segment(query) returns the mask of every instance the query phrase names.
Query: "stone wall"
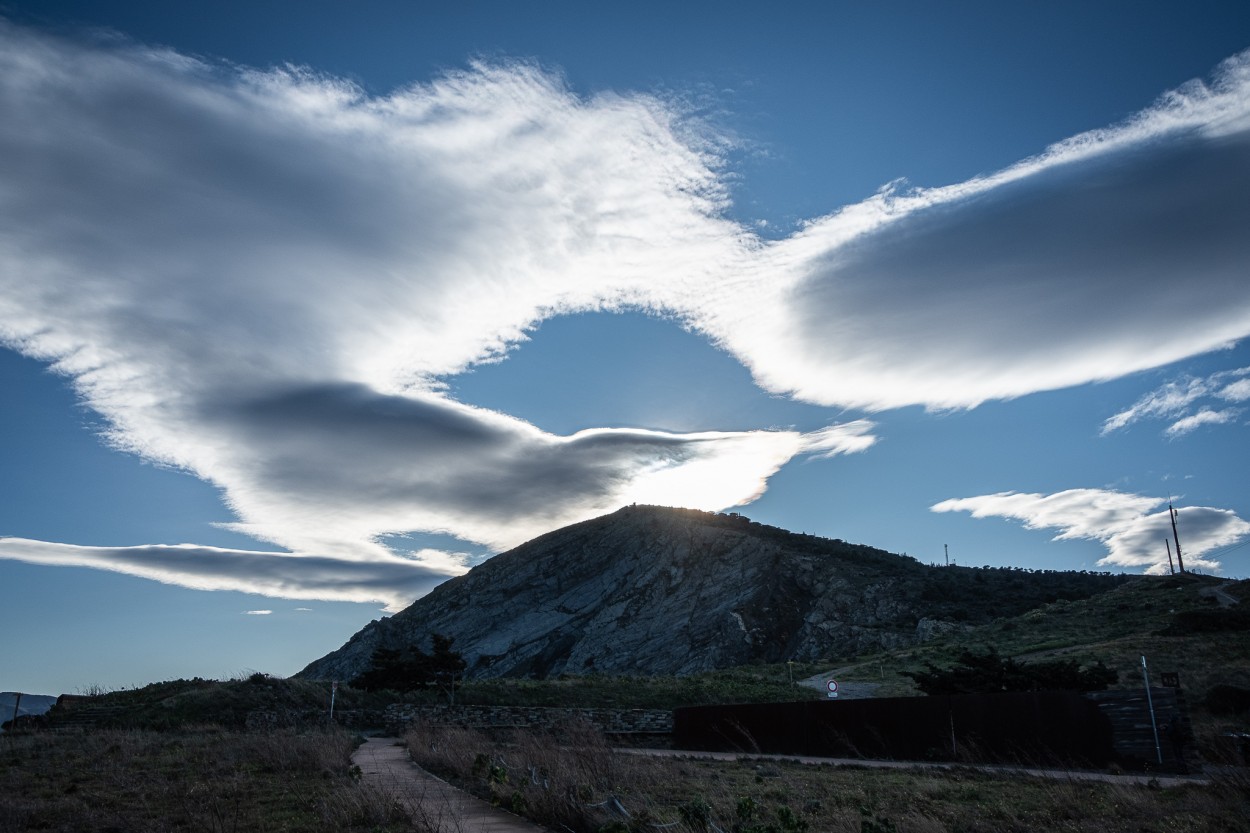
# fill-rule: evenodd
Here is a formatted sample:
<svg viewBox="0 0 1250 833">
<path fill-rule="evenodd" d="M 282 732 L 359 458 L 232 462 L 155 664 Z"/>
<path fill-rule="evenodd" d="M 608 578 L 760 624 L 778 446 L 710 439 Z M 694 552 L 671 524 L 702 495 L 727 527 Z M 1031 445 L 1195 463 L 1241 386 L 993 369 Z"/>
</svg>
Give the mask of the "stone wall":
<svg viewBox="0 0 1250 833">
<path fill-rule="evenodd" d="M 325 709 L 310 710 L 306 709 L 257 709 L 246 714 L 245 729 L 263 731 L 290 728 L 300 728 L 329 724 L 328 713 Z M 374 709 L 335 709 L 334 722 L 339 725 L 354 728 L 375 728 L 383 725 L 385 718 L 382 711 Z"/>
<path fill-rule="evenodd" d="M 572 720 L 585 719 L 607 734 L 668 734 L 672 732 L 673 724 L 672 711 L 633 709 L 632 710 L 491 706 L 438 706 L 403 704 L 393 704 L 385 709 L 385 725 L 391 733 L 398 734 L 409 724 L 419 721 L 436 724 L 464 726 L 470 728 L 507 728 L 550 729 Z"/>
</svg>

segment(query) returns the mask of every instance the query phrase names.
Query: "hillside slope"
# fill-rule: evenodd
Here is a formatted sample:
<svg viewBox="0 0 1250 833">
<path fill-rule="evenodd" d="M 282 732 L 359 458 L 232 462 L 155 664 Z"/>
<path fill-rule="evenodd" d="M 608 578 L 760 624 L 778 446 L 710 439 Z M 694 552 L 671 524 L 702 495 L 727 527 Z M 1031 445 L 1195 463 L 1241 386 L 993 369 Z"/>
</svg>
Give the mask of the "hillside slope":
<svg viewBox="0 0 1250 833">
<path fill-rule="evenodd" d="M 734 516 L 687 510 L 637 506 L 555 531 L 493 558 L 463 576 L 448 581 L 394 617 L 369 624 L 340 649 L 310 664 L 299 677 L 350 680 L 368 667 L 374 648 L 416 646 L 428 651 L 432 633 L 452 636 L 473 677 L 548 677 L 561 674 L 683 674 L 754 663 L 852 657 L 863 652 L 914 644 L 941 631 L 1015 615 L 1056 600 L 1085 598 L 1123 583 L 1124 576 L 931 566 L 865 546 L 792 533 Z"/>
<path fill-rule="evenodd" d="M 1080 600 L 1055 602 L 1012 618 L 1003 618 L 916 646 L 864 655 L 829 672 L 848 684 L 872 685 L 877 696 L 908 696 L 920 693 L 906 673 L 930 666 L 949 668 L 964 651 L 981 652 L 991 648 L 1022 663 L 1059 659 L 1086 665 L 1101 662 L 1118 673 L 1118 688 L 1137 688 L 1143 685 L 1141 658 L 1146 656 L 1153 685 L 1161 685 L 1165 671 L 1174 673 L 1192 711 L 1194 726 L 1204 747 L 1211 749 L 1229 741 L 1220 737 L 1227 731 L 1244 732 L 1250 725 L 1250 591 L 1250 580 L 1233 581 L 1190 573 L 1182 576 L 1136 577 L 1107 592 Z"/>
</svg>

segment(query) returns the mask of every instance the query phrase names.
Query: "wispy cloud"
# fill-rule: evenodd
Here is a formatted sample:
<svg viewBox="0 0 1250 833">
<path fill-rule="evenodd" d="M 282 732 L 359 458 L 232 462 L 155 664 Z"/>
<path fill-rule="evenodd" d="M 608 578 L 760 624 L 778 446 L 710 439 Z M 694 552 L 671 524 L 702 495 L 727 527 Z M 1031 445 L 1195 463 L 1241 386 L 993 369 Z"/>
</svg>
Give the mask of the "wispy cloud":
<svg viewBox="0 0 1250 833">
<path fill-rule="evenodd" d="M 257 610 L 249 610 L 244 612 L 245 615 L 270 615 L 274 612 L 269 609 L 259 609 Z"/>
<path fill-rule="evenodd" d="M 1205 408 L 1195 413 L 1174 421 L 1165 431 L 1166 435 L 1172 437 L 1184 436 L 1202 425 L 1221 424 L 1232 422 L 1241 414 L 1241 410 L 1232 408 L 1217 411 Z"/>
<path fill-rule="evenodd" d="M 559 79 L 525 62 L 482 64 L 376 98 L 348 83 L 300 70 L 244 70 L 115 42 L 103 48 L 0 27 L 0 342 L 51 363 L 107 422 L 113 445 L 221 487 L 242 531 L 291 550 L 291 581 L 255 583 L 268 594 L 324 593 L 313 558 L 403 574 L 406 594 L 446 574 L 450 556 L 404 562 L 378 541 L 388 533 L 439 531 L 498 548 L 633 501 L 720 508 L 750 501 L 794 455 L 861 452 L 875 440 L 862 419 L 806 435 L 789 430 L 672 434 L 604 427 L 567 436 L 449 399 L 441 380 L 476 363 L 499 359 L 539 320 L 568 312 L 638 308 L 674 315 L 747 364 L 760 386 L 812 402 L 876 410 L 910 404 L 952 408 L 1129 373 L 1217 347 L 1250 333 L 1250 284 L 1240 279 L 1250 252 L 1242 221 L 1250 209 L 1250 57 L 1231 58 L 1210 85 L 1191 83 L 1123 125 L 1072 139 L 1002 172 L 945 188 L 907 191 L 899 186 L 810 223 L 792 238 L 769 243 L 724 216 L 723 160 L 669 101 L 640 93 L 575 97 Z M 62 556 L 109 569 L 154 570 L 116 547 L 88 556 L 62 547 Z M 248 573 L 243 561 L 215 555 L 226 567 L 187 567 L 186 584 Z M 160 549 L 161 580 L 177 581 L 179 559 Z"/>
<path fill-rule="evenodd" d="M 878 439 L 872 432 L 876 424 L 869 420 L 861 419 L 846 423 L 837 424 L 802 435 L 804 451 L 818 458 L 825 458 L 845 454 L 862 452 L 874 445 Z"/>
<path fill-rule="evenodd" d="M 0 539 L 0 558 L 41 565 L 85 567 L 117 572 L 199 590 L 242 592 L 274 597 L 331 601 L 379 602 L 396 612 L 450 576 L 465 572 L 463 568 L 452 570 L 438 565 L 445 555 L 434 551 L 434 560 L 422 560 L 419 553 L 410 559 L 394 556 L 384 561 L 371 562 L 281 553 L 234 550 L 188 545 L 153 545 L 129 547 L 90 547 L 6 537 Z"/>
<path fill-rule="evenodd" d="M 1104 421 L 1101 432 L 1104 436 L 1139 421 L 1149 419 L 1164 419 L 1172 422 L 1164 433 L 1170 436 L 1180 436 L 1203 424 L 1218 424 L 1233 421 L 1241 412 L 1236 409 L 1213 410 L 1209 407 L 1200 407 L 1195 412 L 1194 407 L 1204 401 L 1242 402 L 1250 396 L 1250 367 L 1217 372 L 1203 378 L 1187 377 L 1170 381 L 1147 393 L 1131 406 Z"/>
<path fill-rule="evenodd" d="M 1147 573 L 1160 574 L 1168 571 L 1167 548 L 1164 541 L 1172 538 L 1171 522 L 1166 499 L 1100 489 L 1074 489 L 1052 494 L 1006 492 L 944 501 L 930 507 L 933 512 L 965 511 L 978 518 L 1001 517 L 1019 520 L 1029 529 L 1058 529 L 1055 540 L 1076 539 L 1096 540 L 1106 546 L 1108 554 L 1099 561 L 1099 565 L 1128 568 L 1146 568 Z M 1229 510 L 1207 507 L 1185 507 L 1177 511 L 1186 569 L 1220 570 L 1218 561 L 1202 557 L 1222 546 L 1235 542 L 1250 533 L 1250 524 Z"/>
<path fill-rule="evenodd" d="M 1250 379 L 1243 378 L 1228 384 L 1218 391 L 1216 395 L 1222 399 L 1233 402 L 1242 402 L 1250 399 Z M 1240 375 L 1250 374 L 1250 368 L 1244 368 L 1237 372 Z"/>
</svg>

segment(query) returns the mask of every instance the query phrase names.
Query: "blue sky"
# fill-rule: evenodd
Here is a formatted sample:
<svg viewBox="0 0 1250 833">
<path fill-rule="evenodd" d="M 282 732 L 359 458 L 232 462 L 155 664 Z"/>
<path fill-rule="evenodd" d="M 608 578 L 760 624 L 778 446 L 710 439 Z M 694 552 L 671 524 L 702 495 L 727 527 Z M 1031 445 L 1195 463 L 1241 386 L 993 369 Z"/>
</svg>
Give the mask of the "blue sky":
<svg viewBox="0 0 1250 833">
<path fill-rule="evenodd" d="M 542 532 L 634 501 L 740 510 L 759 521 L 938 560 L 1047 569 L 1165 570 L 1166 501 L 1175 498 L 1188 565 L 1231 576 L 1250 576 L 1250 497 L 1244 480 L 1250 400 L 1250 54 L 1250 12 L 1243 3 L 857 4 L 522 4 L 0 3 L 0 472 L 0 689 L 54 693 L 183 676 L 294 672 L 373 620 L 486 557 Z"/>
</svg>

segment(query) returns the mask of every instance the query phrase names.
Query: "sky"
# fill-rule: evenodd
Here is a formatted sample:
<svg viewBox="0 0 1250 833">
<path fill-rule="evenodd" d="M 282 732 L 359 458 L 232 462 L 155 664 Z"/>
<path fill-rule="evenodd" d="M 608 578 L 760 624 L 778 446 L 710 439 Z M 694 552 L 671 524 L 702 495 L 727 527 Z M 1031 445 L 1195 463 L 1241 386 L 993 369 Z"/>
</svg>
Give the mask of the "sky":
<svg viewBox="0 0 1250 833">
<path fill-rule="evenodd" d="M 1167 573 L 1171 501 L 1187 568 L 1230 577 L 1250 577 L 1250 50 L 1250 8 L 1243 3 L 660 3 L 0 2 L 0 633 L 0 689 L 48 693 L 127 687 L 162 679 L 292 673 L 449 578 L 538 534 L 636 502 L 739 512 L 764 523 L 902 552 L 930 564 Z"/>
</svg>

